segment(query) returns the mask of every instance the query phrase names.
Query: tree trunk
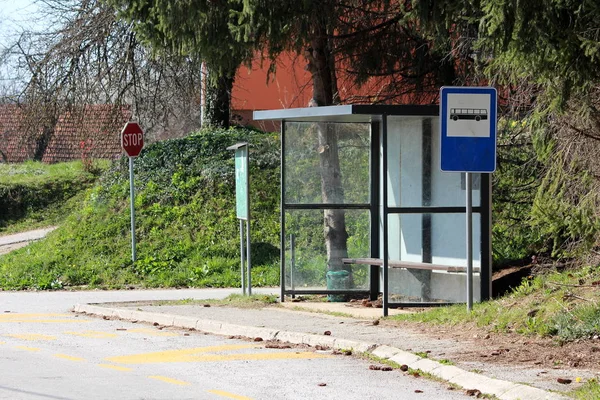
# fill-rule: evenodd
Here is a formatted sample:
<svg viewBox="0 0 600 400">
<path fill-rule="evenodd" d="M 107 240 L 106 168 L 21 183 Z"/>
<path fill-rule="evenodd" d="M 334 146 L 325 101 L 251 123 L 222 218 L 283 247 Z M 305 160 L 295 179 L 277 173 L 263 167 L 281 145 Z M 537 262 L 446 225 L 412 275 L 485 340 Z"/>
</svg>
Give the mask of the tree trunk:
<svg viewBox="0 0 600 400">
<path fill-rule="evenodd" d="M 35 137 L 35 146 L 33 156 L 33 161 L 42 161 L 48 147 L 50 140 L 54 133 L 54 127 L 44 127 L 40 135 Z"/>
<path fill-rule="evenodd" d="M 221 74 L 217 77 L 214 77 L 209 74 L 209 79 L 207 79 L 206 92 L 206 123 L 210 126 L 228 128 L 230 125 L 230 117 L 231 95 L 234 79 L 235 72 L 228 74 Z"/>
<path fill-rule="evenodd" d="M 313 96 L 310 106 L 325 106 L 332 105 L 334 97 L 337 92 L 332 56 L 327 39 L 326 30 L 317 28 L 314 33 L 314 38 L 311 42 L 311 48 L 307 49 L 305 54 L 308 61 L 308 69 L 312 76 L 313 90 Z M 323 203 L 344 204 L 344 194 L 340 166 L 337 132 L 326 124 L 317 124 L 318 134 L 318 147 L 320 162 L 322 199 Z M 324 236 L 326 245 L 328 270 L 334 271 L 344 269 L 351 273 L 351 268 L 343 264 L 341 259 L 348 257 L 347 244 L 348 235 L 346 230 L 344 210 L 330 209 L 324 211 Z M 349 280 L 352 284 L 352 274 Z"/>
<path fill-rule="evenodd" d="M 30 140 L 33 139 L 34 145 L 33 153 L 32 157 L 34 161 L 42 161 L 47 149 L 54 134 L 59 117 L 60 110 L 56 103 L 44 102 L 40 104 L 35 104 L 26 108 L 26 123 L 27 135 Z"/>
<path fill-rule="evenodd" d="M 338 141 L 337 134 L 333 127 L 326 124 L 319 124 L 318 129 L 318 135 L 319 143 L 318 150 L 320 154 L 321 187 L 323 203 L 344 204 L 344 193 L 342 183 L 342 178 L 340 168 Z M 324 234 L 327 253 L 328 265 L 328 270 L 340 270 L 345 269 L 351 273 L 350 267 L 343 264 L 341 258 L 348 258 L 347 245 L 347 240 L 348 236 L 345 223 L 345 214 L 344 210 L 334 209 L 324 210 Z"/>
</svg>

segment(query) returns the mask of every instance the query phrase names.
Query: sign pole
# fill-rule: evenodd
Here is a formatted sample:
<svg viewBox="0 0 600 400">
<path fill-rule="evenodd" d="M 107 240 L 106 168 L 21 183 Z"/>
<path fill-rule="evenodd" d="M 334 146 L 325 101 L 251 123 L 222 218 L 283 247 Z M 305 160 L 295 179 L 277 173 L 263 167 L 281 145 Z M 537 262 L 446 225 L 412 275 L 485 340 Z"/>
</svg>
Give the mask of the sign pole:
<svg viewBox="0 0 600 400">
<path fill-rule="evenodd" d="M 467 172 L 465 177 L 466 183 L 466 239 L 467 279 L 467 311 L 470 312 L 473 306 L 473 266 L 472 231 L 472 178 L 471 173 Z"/>
<path fill-rule="evenodd" d="M 251 246 L 250 223 L 249 217 L 246 221 L 246 238 L 247 244 L 246 248 L 247 254 L 246 260 L 247 258 L 247 280 L 248 296 L 252 295 L 251 274 L 251 255 L 250 250 Z"/>
<path fill-rule="evenodd" d="M 239 219 L 240 239 L 240 244 L 241 266 L 241 281 L 242 291 L 243 295 L 246 295 L 245 277 L 244 262 L 244 241 L 243 224 L 243 220 Z"/>
<path fill-rule="evenodd" d="M 242 291 L 245 296 L 247 287 L 248 296 L 252 294 L 251 283 L 251 236 L 250 232 L 249 191 L 249 165 L 248 143 L 242 142 L 226 148 L 235 151 L 235 180 L 236 202 L 236 216 L 239 220 L 240 236 L 241 279 Z M 243 221 L 246 220 L 246 271 L 244 269 L 244 236 Z M 246 282 L 244 275 L 247 273 Z"/>
<path fill-rule="evenodd" d="M 135 213 L 134 200 L 135 198 L 134 183 L 133 158 L 134 157 L 129 157 L 129 165 L 130 187 L 130 203 L 131 225 L 131 231 L 132 261 L 135 262 L 136 260 L 136 246 L 135 223 Z"/>
<path fill-rule="evenodd" d="M 131 234 L 132 258 L 132 262 L 136 262 L 136 248 L 135 225 L 135 215 L 134 202 L 135 198 L 134 181 L 133 159 L 139 155 L 144 146 L 144 132 L 140 125 L 134 121 L 130 121 L 126 123 L 121 132 L 120 138 L 121 142 L 121 146 L 128 156 L 129 160 L 130 195 Z"/>
</svg>

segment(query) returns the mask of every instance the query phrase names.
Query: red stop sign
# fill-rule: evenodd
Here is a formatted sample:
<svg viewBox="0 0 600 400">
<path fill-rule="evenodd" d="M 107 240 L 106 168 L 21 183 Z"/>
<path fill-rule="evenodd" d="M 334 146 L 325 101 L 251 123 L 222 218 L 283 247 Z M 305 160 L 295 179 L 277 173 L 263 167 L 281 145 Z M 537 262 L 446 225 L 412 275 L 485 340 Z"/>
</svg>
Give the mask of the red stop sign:
<svg viewBox="0 0 600 400">
<path fill-rule="evenodd" d="M 144 133 L 140 125 L 136 122 L 127 122 L 121 132 L 121 145 L 122 147 L 129 157 L 137 157 L 140 153 L 144 145 Z"/>
</svg>

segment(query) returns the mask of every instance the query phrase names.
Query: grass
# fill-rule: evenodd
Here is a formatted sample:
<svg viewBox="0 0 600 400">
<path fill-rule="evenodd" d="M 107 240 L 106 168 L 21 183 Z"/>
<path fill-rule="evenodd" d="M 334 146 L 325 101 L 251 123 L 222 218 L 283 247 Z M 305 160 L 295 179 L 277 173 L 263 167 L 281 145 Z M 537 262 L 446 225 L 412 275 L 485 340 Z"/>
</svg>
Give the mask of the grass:
<svg viewBox="0 0 600 400">
<path fill-rule="evenodd" d="M 576 270 L 544 274 L 526 280 L 508 296 L 474 305 L 472 312 L 468 314 L 463 305 L 435 308 L 412 314 L 404 314 L 388 317 L 392 320 L 410 321 L 454 326 L 465 323 L 488 328 L 490 331 L 504 333 L 512 332 L 524 335 L 535 335 L 554 338 L 561 342 L 567 342 L 582 338 L 589 338 L 600 334 L 600 309 L 598 305 L 600 301 L 600 267 L 587 267 Z"/>
<path fill-rule="evenodd" d="M 81 161 L 50 164 L 30 161 L 19 164 L 0 164 L 0 232 L 4 234 L 14 233 L 58 224 L 64 221 L 66 217 L 78 209 L 85 199 L 85 192 L 97 179 L 97 173 L 107 169 L 110 163 L 106 160 L 94 160 L 94 173 L 88 172 Z"/>
<path fill-rule="evenodd" d="M 8 225 L 0 227 L 0 233 L 3 235 L 13 234 L 46 227 L 60 225 L 66 218 L 69 215 L 77 210 L 85 200 L 87 191 L 83 190 L 77 194 L 63 202 L 54 203 L 42 209 L 36 210 L 30 210 L 24 217 L 12 222 Z"/>
<path fill-rule="evenodd" d="M 57 180 L 62 179 L 75 181 L 83 177 L 90 177 L 91 174 L 84 169 L 84 165 L 81 161 L 65 162 L 52 164 L 48 164 L 32 161 L 25 161 L 27 162 L 16 164 L 0 164 L 0 185 L 16 185 L 14 184 L 33 186 L 38 185 L 49 180 Z M 101 171 L 108 169 L 111 161 L 105 160 L 94 160 L 95 168 Z"/>
<path fill-rule="evenodd" d="M 596 379 L 591 379 L 586 382 L 579 388 L 572 392 L 573 397 L 578 400 L 600 399 L 600 385 Z"/>
</svg>

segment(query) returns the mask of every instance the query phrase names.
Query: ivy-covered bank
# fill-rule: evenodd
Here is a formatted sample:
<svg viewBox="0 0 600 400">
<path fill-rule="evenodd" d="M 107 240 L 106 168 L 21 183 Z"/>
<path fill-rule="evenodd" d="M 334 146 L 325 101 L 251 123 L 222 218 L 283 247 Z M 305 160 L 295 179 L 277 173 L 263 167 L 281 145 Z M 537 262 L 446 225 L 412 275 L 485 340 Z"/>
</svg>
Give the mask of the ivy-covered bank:
<svg viewBox="0 0 600 400">
<path fill-rule="evenodd" d="M 239 285 L 239 225 L 235 215 L 235 185 L 233 153 L 225 148 L 239 141 L 250 142 L 251 189 L 253 285 L 277 285 L 279 278 L 278 264 L 279 210 L 279 141 L 278 136 L 245 129 L 203 131 L 185 138 L 159 142 L 147 147 L 135 161 L 137 261 L 131 262 L 128 160 L 124 158 L 113 166 L 88 193 L 78 210 L 68 217 L 65 223 L 45 240 L 0 258 L 0 287 L 4 289 L 47 289 L 80 286 L 119 288 L 128 286 L 157 287 L 229 287 Z"/>
</svg>

